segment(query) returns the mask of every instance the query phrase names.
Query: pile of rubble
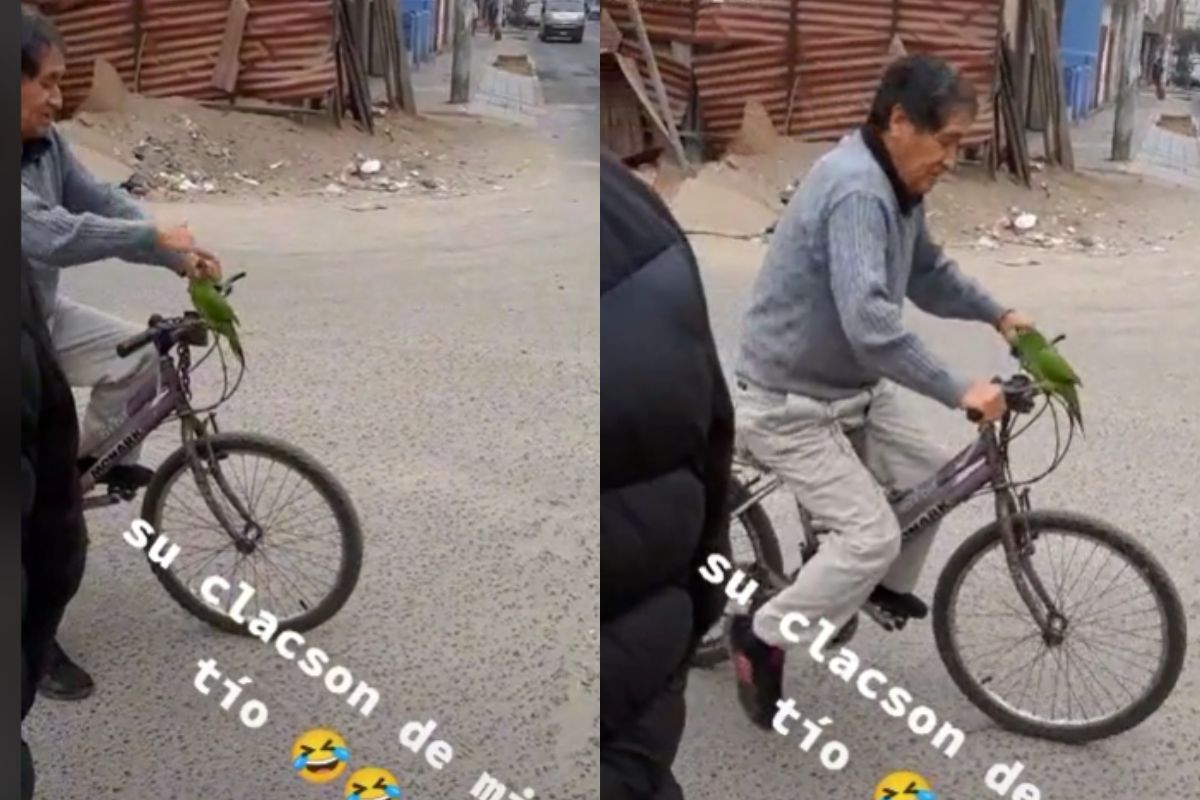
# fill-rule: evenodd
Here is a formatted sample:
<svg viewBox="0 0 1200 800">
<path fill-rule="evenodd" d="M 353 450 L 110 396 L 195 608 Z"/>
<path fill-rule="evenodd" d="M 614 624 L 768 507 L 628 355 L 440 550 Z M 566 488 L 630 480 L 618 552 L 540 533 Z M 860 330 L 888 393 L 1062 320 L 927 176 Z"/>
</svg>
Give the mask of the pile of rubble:
<svg viewBox="0 0 1200 800">
<path fill-rule="evenodd" d="M 387 118 L 379 121 L 378 136 L 370 138 L 346 127 L 339 130 L 321 119 L 308 124 L 280 117 L 215 110 L 190 101 L 152 99 L 131 95 L 121 112 L 82 112 L 63 126 L 70 140 L 125 165 L 129 169 L 123 186 L 136 195 L 178 200 L 211 196 L 291 196 L 309 194 L 339 195 L 360 189 L 440 198 L 491 190 L 520 169 L 499 169 L 487 159 L 487 150 L 458 140 L 457 134 L 422 120 Z"/>
<path fill-rule="evenodd" d="M 980 250 L 997 250 L 1006 244 L 1046 249 L 1068 250 L 1099 255 L 1126 255 L 1136 247 L 1143 247 L 1154 253 L 1166 252 L 1166 248 L 1158 241 L 1146 235 L 1136 236 L 1136 246 L 1130 237 L 1131 231 L 1114 231 L 1110 239 L 1084 231 L 1088 210 L 1081 207 L 1079 215 L 1072 217 L 1052 216 L 1048 221 L 1034 213 L 1014 206 L 1004 215 L 991 224 L 980 224 L 974 229 L 980 234 L 973 245 Z M 1092 220 L 1103 222 L 1106 212 L 1092 212 Z M 1175 239 L 1174 234 L 1166 233 L 1161 238 L 1164 242 Z"/>
</svg>

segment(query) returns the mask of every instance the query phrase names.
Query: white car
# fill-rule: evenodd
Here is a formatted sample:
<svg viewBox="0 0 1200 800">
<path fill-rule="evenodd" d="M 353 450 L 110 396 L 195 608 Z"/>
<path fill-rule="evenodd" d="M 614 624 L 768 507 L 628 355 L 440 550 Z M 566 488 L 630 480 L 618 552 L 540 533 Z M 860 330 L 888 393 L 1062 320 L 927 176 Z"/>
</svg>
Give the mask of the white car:
<svg viewBox="0 0 1200 800">
<path fill-rule="evenodd" d="M 587 14 L 585 0 L 544 0 L 539 31 L 539 39 L 546 41 L 557 36 L 565 36 L 572 42 L 579 43 L 583 41 Z"/>
</svg>

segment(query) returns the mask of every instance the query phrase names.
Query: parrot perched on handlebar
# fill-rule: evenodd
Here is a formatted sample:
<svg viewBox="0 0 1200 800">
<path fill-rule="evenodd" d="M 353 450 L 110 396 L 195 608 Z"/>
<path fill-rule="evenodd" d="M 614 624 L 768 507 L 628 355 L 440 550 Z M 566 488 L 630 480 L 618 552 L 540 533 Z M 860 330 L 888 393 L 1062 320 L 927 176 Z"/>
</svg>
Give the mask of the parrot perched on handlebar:
<svg viewBox="0 0 1200 800">
<path fill-rule="evenodd" d="M 1031 329 L 1018 333 L 1014 345 L 1014 351 L 1024 368 L 1044 390 L 1061 398 L 1067 406 L 1069 417 L 1083 429 L 1080 403 L 1077 388 L 1083 386 L 1077 374 L 1070 365 L 1043 335 Z"/>
<path fill-rule="evenodd" d="M 240 363 L 245 364 L 244 355 L 236 329 L 241 322 L 213 279 L 204 278 L 190 281 L 189 293 L 195 308 L 207 325 L 219 336 L 224 336 L 229 342 L 230 346 Z"/>
</svg>

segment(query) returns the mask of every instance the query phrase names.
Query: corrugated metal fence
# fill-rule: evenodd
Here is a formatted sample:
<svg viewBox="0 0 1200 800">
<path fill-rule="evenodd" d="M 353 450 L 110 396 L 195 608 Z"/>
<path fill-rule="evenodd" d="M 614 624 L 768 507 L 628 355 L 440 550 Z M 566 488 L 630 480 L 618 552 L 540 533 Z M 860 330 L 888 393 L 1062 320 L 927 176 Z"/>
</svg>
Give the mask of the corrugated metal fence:
<svg viewBox="0 0 1200 800">
<path fill-rule="evenodd" d="M 779 132 L 814 139 L 834 139 L 863 121 L 883 69 L 892 57 L 888 50 L 895 35 L 909 52 L 938 54 L 956 64 L 974 82 L 980 94 L 980 114 L 968 142 L 974 144 L 991 139 L 993 105 L 988 100 L 994 79 L 996 38 L 1003 12 L 1003 0 L 640 0 L 649 35 L 659 49 L 660 68 L 678 118 L 684 117 L 694 83 L 704 130 L 718 140 L 732 136 L 739 128 L 746 101 L 757 100 L 766 107 Z M 642 61 L 625 0 L 605 0 L 605 8 L 626 35 L 621 52 Z M 691 47 L 690 66 L 667 49 L 672 41 Z"/>
<path fill-rule="evenodd" d="M 140 92 L 152 96 L 182 96 L 200 99 L 219 99 L 223 94 L 210 84 L 225 28 L 230 0 L 38 0 L 34 3 L 54 20 L 67 44 L 68 72 L 64 89 L 67 108 L 72 109 L 85 99 L 91 87 L 94 60 L 104 58 L 115 66 L 128 88 L 134 88 L 140 39 L 145 39 L 141 47 Z M 330 0 L 253 0 L 244 32 L 236 94 L 279 102 L 296 102 L 322 97 L 336 87 L 336 65 L 333 52 L 334 10 Z"/>
</svg>

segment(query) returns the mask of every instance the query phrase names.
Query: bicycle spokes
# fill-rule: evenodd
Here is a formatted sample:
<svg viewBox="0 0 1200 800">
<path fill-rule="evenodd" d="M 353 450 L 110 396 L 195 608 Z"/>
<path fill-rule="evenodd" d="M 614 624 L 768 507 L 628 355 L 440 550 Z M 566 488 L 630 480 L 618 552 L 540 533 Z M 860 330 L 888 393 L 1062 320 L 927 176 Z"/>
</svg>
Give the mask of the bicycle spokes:
<svg viewBox="0 0 1200 800">
<path fill-rule="evenodd" d="M 1097 540 L 1070 533 L 1037 531 L 1037 546 L 1026 551 L 1021 560 L 1036 594 L 1048 601 L 1045 627 L 1035 622 L 1016 590 L 1002 546 L 986 550 L 959 587 L 955 613 L 955 632 L 964 666 L 988 692 L 1017 713 L 1064 724 L 1087 724 L 1112 717 L 1147 692 L 1156 680 L 1166 645 L 1161 612 L 1151 584 L 1115 549 Z"/>
</svg>

